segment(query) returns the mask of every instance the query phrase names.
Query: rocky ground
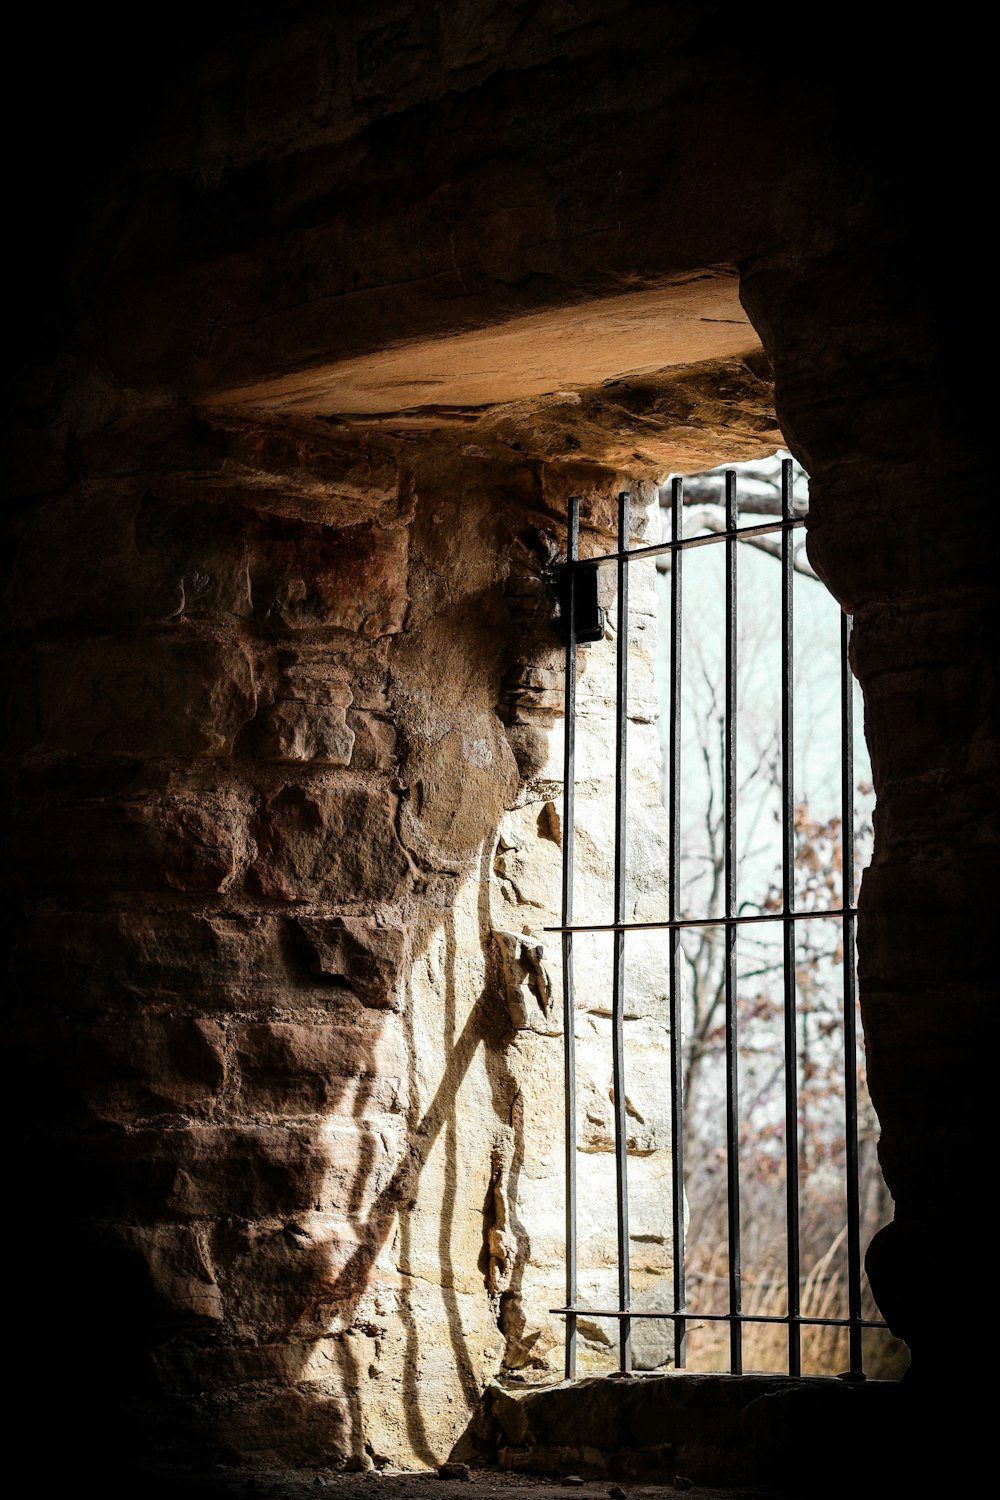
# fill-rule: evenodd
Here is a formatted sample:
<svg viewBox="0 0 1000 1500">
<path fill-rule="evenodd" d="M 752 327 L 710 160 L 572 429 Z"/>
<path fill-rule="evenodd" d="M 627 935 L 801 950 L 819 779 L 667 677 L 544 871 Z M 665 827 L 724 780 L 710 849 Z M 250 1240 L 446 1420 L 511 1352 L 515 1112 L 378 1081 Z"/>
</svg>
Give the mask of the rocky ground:
<svg viewBox="0 0 1000 1500">
<path fill-rule="evenodd" d="M 402 1472 L 394 1471 L 350 1473 L 320 1470 L 252 1473 L 248 1471 L 136 1470 L 131 1487 L 124 1485 L 121 1492 L 145 1500 L 227 1500 L 250 1496 L 257 1500 L 351 1500 L 504 1500 L 505 1495 L 518 1500 L 568 1500 L 569 1494 L 587 1500 L 675 1500 L 678 1492 L 689 1491 L 692 1500 L 810 1500 L 804 1495 L 790 1496 L 786 1490 L 754 1488 L 722 1488 L 702 1485 L 685 1475 L 661 1484 L 619 1482 L 611 1480 L 584 1479 L 570 1474 L 560 1476 L 523 1474 L 497 1469 L 472 1469 L 465 1465 L 445 1465 L 441 1471 Z"/>
</svg>

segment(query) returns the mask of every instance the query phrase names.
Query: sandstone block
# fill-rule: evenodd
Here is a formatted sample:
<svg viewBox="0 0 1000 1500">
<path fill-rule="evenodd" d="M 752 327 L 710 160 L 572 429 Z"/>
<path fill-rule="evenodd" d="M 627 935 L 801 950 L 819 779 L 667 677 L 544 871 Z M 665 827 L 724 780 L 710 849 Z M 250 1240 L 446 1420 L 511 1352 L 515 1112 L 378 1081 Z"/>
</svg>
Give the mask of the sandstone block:
<svg viewBox="0 0 1000 1500">
<path fill-rule="evenodd" d="M 211 476 L 199 475 L 199 490 L 208 483 L 213 489 L 232 494 L 278 516 L 327 526 L 358 527 L 361 523 L 406 520 L 413 504 L 402 482 L 395 455 L 370 441 L 359 445 L 352 437 L 343 438 L 330 431 L 320 433 L 272 421 L 258 423 L 243 417 L 231 419 L 217 413 L 213 419 L 213 435 L 219 446 L 221 461 Z M 242 100 L 238 108 L 242 120 Z"/>
<path fill-rule="evenodd" d="M 206 503 L 203 497 L 188 505 L 153 495 L 110 491 L 98 494 L 63 496 L 40 509 L 26 528 L 16 556 L 13 583 L 14 619 L 28 627 L 56 621 L 115 624 L 126 621 L 167 620 L 186 615 L 246 616 L 250 609 L 246 515 Z"/>
<path fill-rule="evenodd" d="M 260 751 L 262 758 L 275 761 L 316 762 L 322 764 L 347 765 L 351 763 L 355 734 L 346 721 L 346 712 L 353 700 L 353 693 L 343 669 L 329 651 L 315 650 L 278 653 L 281 677 L 275 700 L 265 715 Z"/>
<path fill-rule="evenodd" d="M 329 779 L 302 786 L 288 784 L 273 795 L 261 809 L 253 829 L 258 851 L 248 873 L 248 884 L 263 895 L 282 899 L 369 900 L 374 891 L 384 900 L 391 900 L 409 884 L 410 863 L 395 833 L 395 798 L 388 788 L 344 785 Z"/>
<path fill-rule="evenodd" d="M 234 1028 L 233 1043 L 240 1070 L 242 1098 L 253 1115 L 263 1111 L 294 1114 L 322 1113 L 364 1118 L 400 1111 L 404 1107 L 407 1056 L 399 1025 L 363 1010 L 358 1015 L 334 1025 L 275 1022 Z"/>
<path fill-rule="evenodd" d="M 276 1466 L 315 1464 L 318 1455 L 335 1462 L 353 1452 L 353 1424 L 350 1403 L 344 1396 L 305 1394 L 294 1388 L 287 1388 L 262 1397 L 235 1399 L 212 1411 L 211 1418 L 206 1421 L 205 1440 L 215 1445 L 221 1444 L 236 1457 L 254 1456 L 261 1462 Z"/>
<path fill-rule="evenodd" d="M 313 703 L 285 700 L 276 702 L 268 711 L 265 722 L 266 728 L 261 754 L 264 759 L 279 762 L 310 762 L 329 765 L 347 766 L 351 763 L 355 737 L 354 730 L 347 726 L 344 707 L 320 707 Z"/>
<path fill-rule="evenodd" d="M 398 762 L 397 733 L 394 723 L 386 716 L 350 709 L 346 715 L 346 724 L 354 736 L 351 762 L 355 769 L 392 770 Z"/>
<path fill-rule="evenodd" d="M 14 957 L 14 977 L 17 993 L 28 1003 L 55 1007 L 61 1012 L 132 1012 L 141 1008 L 169 1007 L 172 1014 L 211 1012 L 233 1009 L 267 1011 L 280 1004 L 295 1004 L 297 988 L 287 964 L 282 937 L 282 920 L 276 917 L 170 912 L 123 913 L 67 912 L 58 914 L 34 913 L 20 930 Z"/>
<path fill-rule="evenodd" d="M 175 798 L 88 805 L 38 813 L 19 821 L 12 838 L 18 884 L 24 892 L 82 894 L 171 890 L 207 893 L 221 892 L 231 883 L 240 863 L 243 841 L 241 813 L 230 803 L 216 796 Z"/>
<path fill-rule="evenodd" d="M 409 947 L 409 931 L 394 914 L 380 916 L 336 917 L 299 917 L 294 920 L 310 951 L 310 967 L 315 974 L 345 981 L 366 1006 L 399 1011 L 403 1005 L 403 982 Z"/>
<path fill-rule="evenodd" d="M 358 632 L 370 638 L 400 632 L 408 600 L 406 584 L 407 572 L 408 534 L 403 528 L 354 527 L 341 530 L 313 525 L 282 526 L 274 519 L 262 541 L 260 553 L 253 565 L 253 610 L 262 625 L 288 630 L 320 626 Z"/>
<path fill-rule="evenodd" d="M 174 1326 L 189 1324 L 218 1324 L 223 1316 L 221 1295 L 202 1236 L 187 1225 L 161 1224 L 156 1226 L 128 1227 L 118 1231 L 121 1241 L 137 1255 L 145 1266 L 150 1291 Z"/>
<path fill-rule="evenodd" d="M 198 640 L 138 636 L 127 638 L 108 638 L 44 649 L 38 653 L 33 674 L 22 679 L 22 699 L 30 694 L 32 713 L 26 704 L 14 713 L 26 737 L 52 751 L 96 752 L 137 756 L 176 756 L 186 759 L 194 755 L 227 753 L 240 729 L 252 718 L 257 705 L 252 666 L 242 647 L 210 638 Z"/>
<path fill-rule="evenodd" d="M 216 1021 L 139 1014 L 125 1020 L 119 1017 L 81 1028 L 56 1019 L 46 1029 L 46 1052 L 54 1074 L 63 1076 L 64 1086 L 70 1088 L 94 1118 L 132 1127 L 158 1115 L 204 1115 L 214 1106 L 225 1076 L 225 1035 Z"/>
<path fill-rule="evenodd" d="M 305 1214 L 280 1226 L 254 1224 L 220 1226 L 212 1236 L 212 1257 L 224 1295 L 227 1317 L 237 1335 L 262 1344 L 289 1337 L 314 1337 L 328 1332 L 332 1323 L 350 1324 L 356 1299 L 365 1290 L 382 1239 L 370 1226 L 334 1223 L 317 1214 Z"/>
<path fill-rule="evenodd" d="M 347 1216 L 366 1213 L 391 1174 L 389 1139 L 343 1121 L 339 1130 L 306 1124 L 208 1125 L 165 1131 L 138 1129 L 126 1135 L 110 1131 L 73 1147 L 60 1188 L 74 1206 L 94 1215 L 112 1217 L 132 1212 L 145 1219 L 166 1218 L 182 1221 L 219 1217 L 248 1219 L 291 1218 L 317 1211 Z"/>
<path fill-rule="evenodd" d="M 152 1354 L 152 1362 L 165 1390 L 181 1392 L 194 1390 L 209 1392 L 223 1391 L 228 1387 L 267 1382 L 290 1385 L 301 1379 L 314 1345 L 307 1335 L 284 1342 L 241 1344 L 209 1347 L 178 1343 L 161 1345 Z"/>
</svg>

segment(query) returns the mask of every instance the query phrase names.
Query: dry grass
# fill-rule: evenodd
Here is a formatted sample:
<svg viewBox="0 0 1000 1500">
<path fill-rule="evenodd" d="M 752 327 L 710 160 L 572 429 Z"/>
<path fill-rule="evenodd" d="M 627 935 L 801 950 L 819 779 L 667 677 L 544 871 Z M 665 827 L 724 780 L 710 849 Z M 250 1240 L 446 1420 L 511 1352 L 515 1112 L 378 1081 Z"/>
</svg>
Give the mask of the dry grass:
<svg viewBox="0 0 1000 1500">
<path fill-rule="evenodd" d="M 823 1255 L 814 1261 L 801 1283 L 799 1312 L 803 1318 L 846 1318 L 848 1306 L 847 1278 L 842 1253 L 846 1230 L 839 1232 Z M 848 1330 L 842 1327 L 806 1324 L 800 1328 L 802 1374 L 835 1375 L 850 1369 Z M 743 1324 L 743 1367 L 745 1371 L 781 1373 L 788 1372 L 788 1326 L 780 1322 Z M 720 1246 L 689 1268 L 689 1304 L 704 1311 L 724 1312 L 728 1298 L 728 1264 L 726 1246 Z M 743 1311 L 750 1316 L 785 1317 L 788 1310 L 786 1267 L 773 1263 L 742 1279 Z M 730 1370 L 729 1326 L 724 1322 L 699 1322 L 695 1317 L 688 1326 L 687 1369 L 702 1372 Z M 863 1332 L 864 1370 L 870 1378 L 898 1379 L 909 1361 L 906 1347 L 883 1328 Z M 866 1317 L 879 1317 L 867 1283 L 863 1280 L 862 1314 Z"/>
</svg>

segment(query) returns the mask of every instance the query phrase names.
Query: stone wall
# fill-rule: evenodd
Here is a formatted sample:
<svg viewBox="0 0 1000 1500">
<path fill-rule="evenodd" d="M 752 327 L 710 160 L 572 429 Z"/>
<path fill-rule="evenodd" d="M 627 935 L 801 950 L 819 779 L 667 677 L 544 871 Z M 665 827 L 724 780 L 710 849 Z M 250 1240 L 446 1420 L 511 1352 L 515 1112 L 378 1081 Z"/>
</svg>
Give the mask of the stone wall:
<svg viewBox="0 0 1000 1500">
<path fill-rule="evenodd" d="M 880 68 L 904 43 L 835 17 L 814 49 L 727 8 L 592 1 L 451 7 L 381 1 L 369 7 L 218 7 L 158 14 L 123 59 L 90 16 L 29 19 L 24 55 L 46 62 L 46 111 L 33 95 L 9 126 L 20 257 L 11 281 L 12 428 L 6 466 L 7 904 L 12 953 L 8 1139 L 16 1242 L 11 1341 L 26 1420 L 70 1386 L 75 1453 L 198 1448 L 255 1458 L 432 1461 L 451 1446 L 503 1349 L 525 1368 L 552 1360 L 557 1326 L 527 1309 L 553 1283 L 555 1221 L 540 1216 L 535 1259 L 519 1259 L 546 1179 L 525 1170 L 527 1076 L 553 1077 L 552 955 L 537 950 L 558 833 L 548 762 L 555 666 L 544 586 L 570 487 L 590 497 L 592 524 L 606 531 L 618 487 L 773 449 L 779 429 L 811 475 L 810 555 L 855 620 L 854 662 L 865 691 L 879 814 L 858 934 L 869 1069 L 896 1218 L 870 1257 L 879 1304 L 913 1351 L 913 1381 L 979 1361 L 978 1319 L 927 1316 L 942 1261 L 986 1305 L 985 1211 L 996 866 L 995 536 L 989 511 L 988 344 L 966 303 L 989 278 L 976 202 L 976 51 L 936 33 L 914 67 Z M 491 335 L 539 316 L 548 330 L 530 373 L 495 368 Z M 430 349 L 474 334 L 470 363 L 452 362 L 443 409 Z M 401 349 L 404 404 L 383 371 L 365 391 L 365 360 Z M 591 1146 L 607 1145 L 604 1083 L 594 1088 Z M 656 1032 L 652 989 L 629 1025 Z M 478 390 L 500 373 L 504 397 L 464 399 Z"/>
<path fill-rule="evenodd" d="M 559 943 L 542 930 L 559 918 L 563 664 L 552 579 L 569 487 L 583 488 L 586 546 L 606 550 L 621 477 L 595 470 L 542 483 L 539 465 L 457 464 L 450 445 L 414 461 L 395 441 L 172 414 L 121 419 L 91 436 L 82 477 L 33 506 L 21 533 L 10 597 L 19 654 L 11 699 L 11 749 L 18 758 L 12 866 L 23 911 L 12 976 L 21 1013 L 14 1086 L 25 1190 L 44 1180 L 64 1232 L 39 1251 L 90 1354 L 99 1401 L 117 1406 L 122 1436 L 270 1463 L 436 1464 L 465 1433 L 485 1385 L 504 1365 L 550 1376 L 561 1368 L 563 1264 L 562 1033 Z M 639 1230 L 656 1248 L 645 1281 L 669 1267 L 668 1099 L 647 1100 L 666 1039 L 661 977 L 632 964 L 628 1012 L 641 1039 L 629 1058 Z M 589 1184 L 587 1162 L 612 1161 L 607 971 L 581 1010 L 582 1200 L 605 1200 L 583 1217 L 582 1285 L 603 1301 L 615 1279 L 613 1175 Z M 614 640 L 581 651 L 581 767 L 578 887 L 584 900 L 610 901 Z M 652 675 L 653 599 L 633 610 L 633 739 L 644 769 L 632 789 L 653 824 L 632 861 L 641 916 L 663 886 Z M 665 1350 L 637 1348 L 640 1362 L 661 1364 Z M 607 1338 L 593 1329 L 594 1368 Z"/>
</svg>

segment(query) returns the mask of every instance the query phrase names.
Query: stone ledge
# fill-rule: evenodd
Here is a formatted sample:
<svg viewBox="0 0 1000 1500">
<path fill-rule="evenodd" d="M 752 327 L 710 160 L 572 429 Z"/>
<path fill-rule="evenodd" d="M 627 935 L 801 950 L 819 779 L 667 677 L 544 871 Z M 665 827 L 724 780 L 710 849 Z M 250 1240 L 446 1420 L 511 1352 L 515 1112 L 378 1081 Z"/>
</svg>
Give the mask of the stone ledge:
<svg viewBox="0 0 1000 1500">
<path fill-rule="evenodd" d="M 517 1392 L 493 1382 L 486 1395 L 500 1466 L 506 1470 L 539 1474 L 573 1473 L 589 1478 L 642 1480 L 663 1483 L 681 1475 L 700 1485 L 807 1485 L 802 1494 L 819 1494 L 824 1486 L 856 1485 L 860 1475 L 873 1476 L 896 1448 L 907 1404 L 901 1385 L 888 1381 L 845 1382 L 836 1378 L 682 1373 L 625 1377 L 595 1377 Z"/>
</svg>

